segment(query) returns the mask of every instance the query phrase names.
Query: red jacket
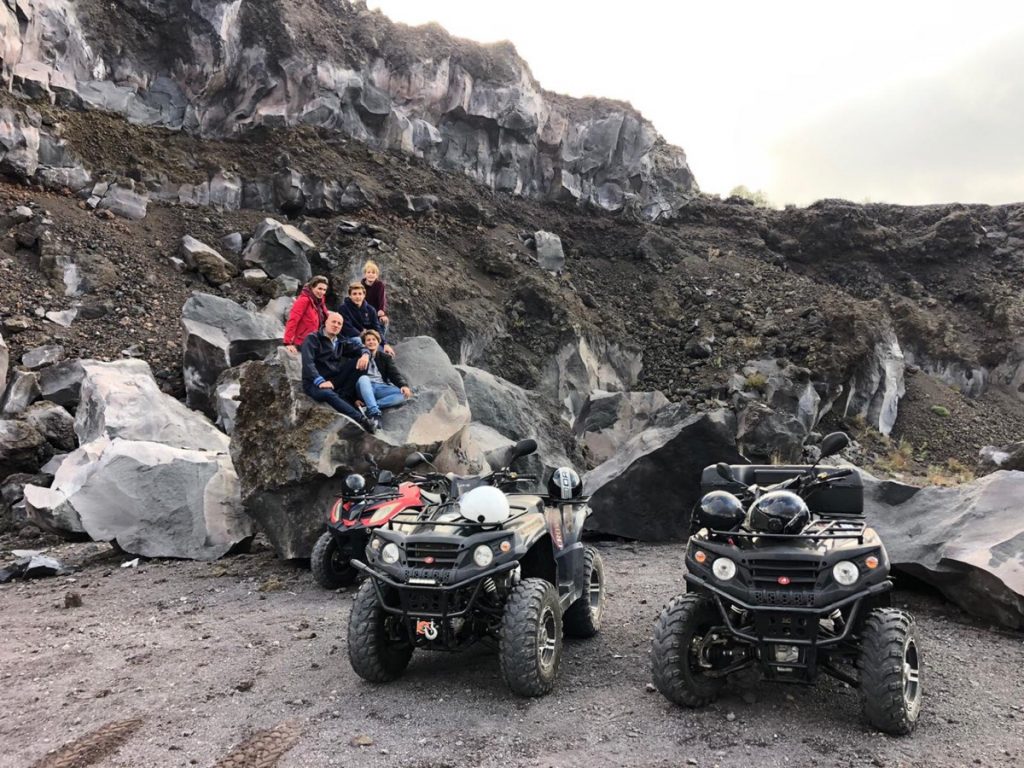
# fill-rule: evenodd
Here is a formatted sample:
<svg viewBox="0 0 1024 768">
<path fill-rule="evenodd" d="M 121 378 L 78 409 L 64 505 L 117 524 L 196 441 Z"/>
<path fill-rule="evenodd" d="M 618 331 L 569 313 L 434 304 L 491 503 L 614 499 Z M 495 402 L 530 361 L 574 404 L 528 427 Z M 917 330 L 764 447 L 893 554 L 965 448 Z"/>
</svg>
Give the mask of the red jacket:
<svg viewBox="0 0 1024 768">
<path fill-rule="evenodd" d="M 326 316 L 326 303 L 322 300 L 317 300 L 308 288 L 304 288 L 294 303 L 285 327 L 284 340 L 284 345 L 301 345 L 306 336 L 319 331 Z"/>
</svg>

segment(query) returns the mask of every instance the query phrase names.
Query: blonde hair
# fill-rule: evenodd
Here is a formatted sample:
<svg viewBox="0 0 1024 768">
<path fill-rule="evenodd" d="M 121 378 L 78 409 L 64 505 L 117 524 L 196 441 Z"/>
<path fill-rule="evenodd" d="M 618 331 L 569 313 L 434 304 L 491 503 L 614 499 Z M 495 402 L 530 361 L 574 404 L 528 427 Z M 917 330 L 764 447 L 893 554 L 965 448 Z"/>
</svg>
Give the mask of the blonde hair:
<svg viewBox="0 0 1024 768">
<path fill-rule="evenodd" d="M 367 329 L 361 334 L 360 338 L 365 342 L 368 336 L 376 337 L 379 343 L 382 341 L 380 333 L 373 329 Z"/>
<path fill-rule="evenodd" d="M 380 275 L 381 271 L 377 263 L 372 260 L 367 260 L 363 267 L 364 275 L 368 268 L 372 268 Z"/>
<path fill-rule="evenodd" d="M 359 281 L 352 281 L 348 286 L 348 294 L 351 294 L 353 290 L 361 290 L 365 292 L 365 286 Z"/>
</svg>

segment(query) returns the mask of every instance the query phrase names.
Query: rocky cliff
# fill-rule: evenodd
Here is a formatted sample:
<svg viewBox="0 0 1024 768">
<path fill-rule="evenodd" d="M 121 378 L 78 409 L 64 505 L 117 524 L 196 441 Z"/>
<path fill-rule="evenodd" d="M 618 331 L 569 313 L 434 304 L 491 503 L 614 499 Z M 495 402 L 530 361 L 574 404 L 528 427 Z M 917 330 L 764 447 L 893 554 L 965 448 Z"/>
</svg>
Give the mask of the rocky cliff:
<svg viewBox="0 0 1024 768">
<path fill-rule="evenodd" d="M 231 0 L 126 0 L 113 4 L 92 0 L 10 0 L 0 7 L 0 54 L 4 82 L 17 93 L 71 107 L 116 113 L 136 124 L 179 130 L 201 137 L 242 137 L 260 129 L 303 126 L 337 138 L 350 137 L 377 149 L 399 150 L 443 169 L 464 173 L 487 188 L 533 198 L 574 201 L 611 211 L 629 208 L 651 220 L 673 209 L 698 190 L 682 149 L 667 145 L 649 122 L 627 104 L 593 99 L 571 99 L 544 91 L 510 44 L 481 45 L 452 37 L 437 26 L 412 30 L 346 0 Z M 218 177 L 221 204 L 256 207 L 265 194 L 258 188 L 245 195 L 244 180 L 231 174 Z M 327 184 L 328 204 L 339 205 L 344 191 L 335 179 L 319 179 L 306 185 Z M 163 179 L 163 197 L 176 197 L 181 179 Z M 72 163 L 44 152 L 41 165 Z M 69 181 L 85 183 L 81 172 Z M 69 183 L 67 172 L 54 181 Z"/>
</svg>

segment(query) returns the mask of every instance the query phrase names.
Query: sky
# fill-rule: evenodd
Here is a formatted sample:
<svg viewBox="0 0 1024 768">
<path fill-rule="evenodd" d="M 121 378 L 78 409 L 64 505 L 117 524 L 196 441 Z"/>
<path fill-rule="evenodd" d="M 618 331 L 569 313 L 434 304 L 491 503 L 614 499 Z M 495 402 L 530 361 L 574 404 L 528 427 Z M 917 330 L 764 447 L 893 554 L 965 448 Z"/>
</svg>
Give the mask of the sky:
<svg viewBox="0 0 1024 768">
<path fill-rule="evenodd" d="M 455 35 L 483 42 L 511 40 L 543 88 L 574 96 L 594 95 L 629 101 L 672 143 L 683 148 L 702 191 L 725 195 L 737 185 L 763 191 L 773 204 L 805 204 L 827 197 L 910 204 L 959 201 L 997 203 L 1024 201 L 1024 3 L 1002 0 L 829 2 L 797 0 L 713 2 L 540 0 L 493 3 L 478 0 L 368 0 L 391 19 L 413 25 L 435 20 Z"/>
</svg>

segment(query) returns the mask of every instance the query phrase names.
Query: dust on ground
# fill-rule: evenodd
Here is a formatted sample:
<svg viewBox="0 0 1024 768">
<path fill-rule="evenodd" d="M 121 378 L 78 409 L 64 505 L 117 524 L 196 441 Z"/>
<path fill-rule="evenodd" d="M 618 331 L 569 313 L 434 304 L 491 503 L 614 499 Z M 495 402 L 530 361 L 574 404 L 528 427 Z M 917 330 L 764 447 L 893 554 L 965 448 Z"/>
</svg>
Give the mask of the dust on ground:
<svg viewBox="0 0 1024 768">
<path fill-rule="evenodd" d="M 120 567 L 127 558 L 97 543 L 58 546 L 51 554 L 82 567 L 71 576 L 0 586 L 0 607 L 7 630 L 0 652 L 0 740 L 4 745 L 0 766 L 49 765 L 47 755 L 114 724 L 142 721 L 102 762 L 77 764 L 114 766 L 313 765 L 408 766 L 722 766 L 1016 766 L 1024 760 L 1021 732 L 1024 715 L 1024 636 L 982 625 L 930 594 L 898 588 L 894 604 L 908 607 L 917 618 L 924 655 L 925 706 L 917 731 L 905 738 L 885 737 L 862 724 L 855 690 L 826 677 L 813 687 L 767 685 L 731 691 L 705 710 L 682 710 L 650 690 L 649 639 L 657 612 L 682 587 L 682 549 L 678 546 L 599 543 L 607 565 L 610 597 L 603 630 L 594 640 L 566 642 L 559 679 L 553 694 L 536 700 L 517 699 L 503 687 L 495 654 L 481 646 L 459 655 L 418 652 L 403 679 L 381 687 L 358 680 L 348 664 L 345 637 L 352 592 L 327 592 L 315 585 L 307 569 L 277 560 L 267 548 L 213 563 L 143 560 L 134 568 Z M 82 607 L 64 608 L 69 591 L 81 595 Z"/>
</svg>

